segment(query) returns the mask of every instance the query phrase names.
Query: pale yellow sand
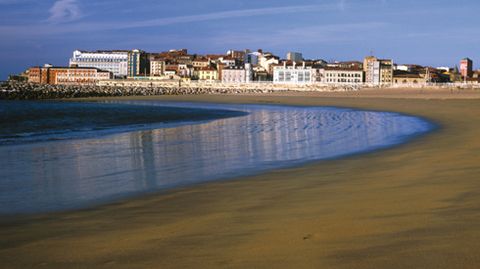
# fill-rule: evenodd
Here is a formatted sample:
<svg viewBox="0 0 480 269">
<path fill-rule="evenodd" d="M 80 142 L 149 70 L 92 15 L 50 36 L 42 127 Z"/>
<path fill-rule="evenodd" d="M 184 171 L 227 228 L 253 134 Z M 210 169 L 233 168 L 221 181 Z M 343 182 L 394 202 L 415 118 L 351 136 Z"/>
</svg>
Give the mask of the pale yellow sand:
<svg viewBox="0 0 480 269">
<path fill-rule="evenodd" d="M 278 103 L 304 105 L 333 105 L 402 112 L 426 117 L 440 124 L 440 130 L 406 145 L 383 151 L 337 160 L 316 163 L 297 168 L 274 171 L 257 176 L 230 181 L 211 183 L 83 211 L 0 221 L 0 268 L 480 268 L 480 103 L 480 92 L 460 92 L 440 91 L 433 93 L 417 90 L 395 90 L 391 92 L 368 90 L 358 93 L 330 93 L 280 94 L 268 96 L 202 96 L 158 97 L 163 100 L 188 100 L 193 101 Z"/>
</svg>

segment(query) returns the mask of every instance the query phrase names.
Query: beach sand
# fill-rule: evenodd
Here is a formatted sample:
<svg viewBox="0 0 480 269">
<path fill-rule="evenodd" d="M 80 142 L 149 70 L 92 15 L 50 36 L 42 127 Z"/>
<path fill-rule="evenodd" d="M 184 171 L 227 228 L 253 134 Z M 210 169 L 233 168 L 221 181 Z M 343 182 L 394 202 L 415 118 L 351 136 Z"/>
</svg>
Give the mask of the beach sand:
<svg viewBox="0 0 480 269">
<path fill-rule="evenodd" d="M 216 96 L 172 96 L 135 98 L 167 100 L 340 106 L 376 110 L 401 112 L 425 117 L 439 124 L 439 130 L 407 144 L 390 149 L 341 159 L 318 162 L 299 167 L 273 171 L 259 175 L 234 180 L 204 184 L 85 210 L 0 220 L 0 268 L 479 268 L 480 262 L 480 92 L 468 91 L 395 89 L 339 93 L 285 93 L 268 95 Z"/>
</svg>

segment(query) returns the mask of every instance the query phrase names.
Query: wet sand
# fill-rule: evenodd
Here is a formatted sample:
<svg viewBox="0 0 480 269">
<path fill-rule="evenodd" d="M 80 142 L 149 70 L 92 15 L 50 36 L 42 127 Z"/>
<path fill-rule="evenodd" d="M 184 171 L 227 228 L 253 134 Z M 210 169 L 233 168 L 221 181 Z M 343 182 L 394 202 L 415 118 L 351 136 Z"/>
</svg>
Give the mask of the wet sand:
<svg viewBox="0 0 480 269">
<path fill-rule="evenodd" d="M 209 183 L 91 209 L 79 211 L 0 220 L 0 268 L 7 268 L 478 268 L 480 258 L 480 92 L 440 90 L 432 93 L 425 90 L 366 90 L 361 92 L 333 93 L 293 93 L 264 96 L 254 95 L 230 96 L 172 96 L 139 98 L 168 100 L 341 106 L 406 113 L 425 117 L 439 124 L 439 130 L 405 145 L 382 151 L 335 160 L 313 163 L 300 167 L 274 171 L 251 177 L 228 181 Z"/>
</svg>

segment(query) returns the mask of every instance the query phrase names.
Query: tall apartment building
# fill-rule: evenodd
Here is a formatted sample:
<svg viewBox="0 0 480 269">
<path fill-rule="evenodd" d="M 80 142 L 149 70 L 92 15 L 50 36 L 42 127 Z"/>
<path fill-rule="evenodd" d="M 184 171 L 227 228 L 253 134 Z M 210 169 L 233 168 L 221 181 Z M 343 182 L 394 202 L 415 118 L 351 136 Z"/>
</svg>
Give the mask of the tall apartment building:
<svg viewBox="0 0 480 269">
<path fill-rule="evenodd" d="M 74 50 L 72 57 L 69 61 L 69 66 L 98 68 L 99 69 L 108 71 L 113 73 L 115 77 L 126 77 L 127 73 L 128 51 L 115 50 L 111 51 L 91 51 L 93 52 L 86 51 Z"/>
<path fill-rule="evenodd" d="M 393 61 L 385 59 L 378 59 L 373 56 L 369 56 L 364 59 L 363 67 L 365 74 L 365 81 L 367 84 L 378 85 L 387 85 L 393 83 Z"/>
<path fill-rule="evenodd" d="M 288 52 L 287 55 L 287 60 L 296 62 L 300 62 L 303 61 L 303 57 L 302 53 L 294 52 Z"/>
<path fill-rule="evenodd" d="M 468 58 L 465 58 L 460 61 L 460 71 L 461 75 L 463 78 L 467 78 L 472 77 L 473 73 L 473 62 L 472 60 Z"/>
<path fill-rule="evenodd" d="M 127 63 L 128 70 L 127 75 L 128 77 L 147 76 L 150 72 L 150 67 L 149 58 L 147 53 L 143 51 L 135 49 L 136 50 L 129 51 L 128 56 L 128 65 Z"/>
<path fill-rule="evenodd" d="M 112 78 L 112 72 L 106 71 L 91 67 L 57 67 L 49 65 L 45 65 L 44 67 L 33 67 L 29 69 L 28 76 L 28 81 L 32 83 L 47 84 L 55 85 L 59 84 L 64 85 L 93 85 L 97 82 L 101 80 L 107 80 Z"/>
<path fill-rule="evenodd" d="M 163 76 L 165 72 L 166 68 L 166 64 L 165 60 L 161 59 L 157 59 L 153 58 L 154 59 L 150 59 L 150 76 Z"/>
</svg>

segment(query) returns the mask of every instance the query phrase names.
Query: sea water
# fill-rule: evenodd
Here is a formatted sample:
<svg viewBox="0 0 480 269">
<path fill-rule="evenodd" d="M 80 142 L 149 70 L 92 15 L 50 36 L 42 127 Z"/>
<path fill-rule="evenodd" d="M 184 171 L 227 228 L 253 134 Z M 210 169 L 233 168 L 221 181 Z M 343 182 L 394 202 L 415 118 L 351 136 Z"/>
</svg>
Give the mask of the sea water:
<svg viewBox="0 0 480 269">
<path fill-rule="evenodd" d="M 101 103 L 37 102 L 16 102 L 2 101 L 0 107 L 0 215 L 38 213 L 83 208 L 156 191 L 209 181 L 234 178 L 318 160 L 336 158 L 386 148 L 406 142 L 435 128 L 434 124 L 420 118 L 396 113 L 366 111 L 328 107 L 309 107 L 265 105 L 190 103 L 150 101 L 112 101 Z"/>
</svg>

